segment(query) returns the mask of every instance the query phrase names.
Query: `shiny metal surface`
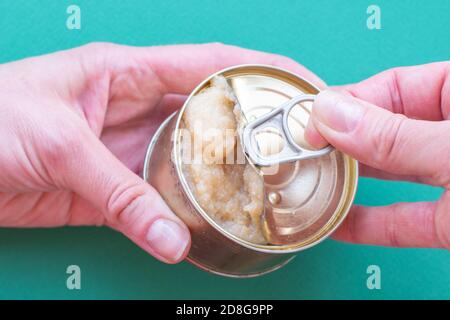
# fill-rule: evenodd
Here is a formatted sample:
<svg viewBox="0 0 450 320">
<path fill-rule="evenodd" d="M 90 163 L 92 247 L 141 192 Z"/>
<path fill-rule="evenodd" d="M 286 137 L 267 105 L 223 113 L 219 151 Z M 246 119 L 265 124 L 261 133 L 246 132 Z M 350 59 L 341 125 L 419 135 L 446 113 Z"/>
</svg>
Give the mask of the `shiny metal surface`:
<svg viewBox="0 0 450 320">
<path fill-rule="evenodd" d="M 315 95 L 305 94 L 294 97 L 283 104 L 274 108 L 273 110 L 251 122 L 245 125 L 242 134 L 242 147 L 252 163 L 258 166 L 269 166 L 321 157 L 333 151 L 333 146 L 328 146 L 319 150 L 309 150 L 297 144 L 289 129 L 288 123 L 291 111 L 297 104 L 308 101 L 313 103 Z M 277 134 L 281 139 L 280 141 L 271 139 L 270 134 Z M 268 144 L 267 141 L 258 141 L 258 136 L 265 135 L 262 140 L 270 140 Z M 268 148 L 262 147 L 267 146 Z"/>
<path fill-rule="evenodd" d="M 336 150 L 317 158 L 272 165 L 258 168 L 264 177 L 266 198 L 264 218 L 262 222 L 268 241 L 279 248 L 294 247 L 308 247 L 318 242 L 332 232 L 344 218 L 350 207 L 356 191 L 357 177 L 357 161 Z M 246 120 L 250 123 L 263 119 L 278 107 L 285 105 L 297 97 L 316 95 L 320 90 L 307 81 L 289 73 L 272 68 L 261 70 L 256 67 L 247 67 L 238 74 L 230 74 L 227 78 L 234 91 Z M 294 144 L 305 150 L 313 150 L 305 140 L 304 133 L 311 111 L 312 101 L 301 101 L 288 110 L 287 125 Z M 261 145 L 265 143 L 268 147 L 279 144 L 284 140 L 276 130 L 269 131 L 257 142 Z"/>
<path fill-rule="evenodd" d="M 184 110 L 193 96 L 209 85 L 210 80 L 217 75 L 225 76 L 232 88 L 248 121 L 252 121 L 265 114 L 296 96 L 303 94 L 317 94 L 319 90 L 313 85 L 301 78 L 284 70 L 262 65 L 244 65 L 226 69 L 212 75 L 203 81 L 191 94 L 182 108 L 161 126 L 149 146 L 144 167 L 144 178 L 157 189 L 173 211 L 184 221 L 191 231 L 192 244 L 188 260 L 205 270 L 218 274 L 235 277 L 246 277 L 257 276 L 277 269 L 292 259 L 297 252 L 312 246 L 323 240 L 335 230 L 347 213 L 353 200 L 356 188 L 357 176 L 357 162 L 337 150 L 321 158 L 299 161 L 259 169 L 264 176 L 266 198 L 265 203 L 265 218 L 262 223 L 270 244 L 255 244 L 247 242 L 229 233 L 208 216 L 195 199 L 183 174 L 181 159 L 180 127 Z M 303 131 L 310 113 L 311 104 L 306 102 L 297 105 L 291 110 L 288 121 L 289 129 L 296 144 L 306 149 L 311 149 L 303 137 Z"/>
</svg>

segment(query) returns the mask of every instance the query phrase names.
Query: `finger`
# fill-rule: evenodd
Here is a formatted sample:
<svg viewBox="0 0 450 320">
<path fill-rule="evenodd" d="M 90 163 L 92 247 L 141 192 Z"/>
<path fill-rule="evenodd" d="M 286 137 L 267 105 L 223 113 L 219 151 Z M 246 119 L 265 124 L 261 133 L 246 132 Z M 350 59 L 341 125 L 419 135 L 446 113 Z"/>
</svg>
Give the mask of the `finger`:
<svg viewBox="0 0 450 320">
<path fill-rule="evenodd" d="M 87 127 L 76 134 L 73 139 L 67 137 L 70 136 L 70 131 L 66 132 L 66 145 L 49 161 L 54 171 L 63 177 L 60 184 L 69 188 L 88 200 L 104 212 L 106 224 L 122 232 L 145 250 L 156 257 L 165 262 L 174 263 L 181 261 L 186 255 L 189 249 L 190 237 L 188 229 L 173 213 L 156 191 L 114 157 L 111 153 L 95 136 Z"/>
<path fill-rule="evenodd" d="M 356 97 L 386 109 L 394 113 L 400 113 L 405 115 L 410 118 L 415 118 L 425 120 L 437 120 L 450 119 L 450 61 L 416 66 L 396 68 L 388 70 L 359 83 L 336 88 L 336 89 L 345 91 Z"/>
<path fill-rule="evenodd" d="M 448 132 L 450 132 L 450 121 L 444 121 L 437 122 L 409 119 L 403 115 L 399 115 L 348 95 L 328 90 L 320 93 L 317 97 L 312 109 L 312 116 L 306 134 L 308 139 L 310 132 L 316 130 L 327 141 L 338 149 L 352 156 L 364 164 L 393 174 L 406 175 L 416 175 L 428 178 L 437 185 L 446 186 L 450 185 L 450 164 L 448 160 L 450 156 L 450 143 L 448 139 Z"/>
<path fill-rule="evenodd" d="M 374 207 L 354 206 L 346 219 L 333 235 L 334 239 L 347 242 L 365 244 L 399 247 L 419 247 L 450 248 L 450 243 L 447 238 L 442 237 L 445 231 L 448 237 L 450 230 L 443 229 L 448 228 L 437 220 L 437 211 L 438 205 L 430 202 L 422 202 L 420 203 L 403 203 L 386 206 Z"/>
<path fill-rule="evenodd" d="M 373 168 L 369 166 L 359 163 L 359 168 L 358 172 L 360 176 L 366 177 L 386 180 L 405 181 L 420 183 L 430 183 L 433 181 L 430 181 L 425 178 L 414 175 L 406 175 L 394 174 L 386 172 L 382 170 Z"/>
<path fill-rule="evenodd" d="M 245 49 L 234 46 L 216 43 L 209 44 L 142 47 L 116 46 L 115 52 L 110 54 L 108 63 L 113 66 L 112 70 L 115 75 L 125 72 L 130 72 L 129 62 L 146 67 L 142 70 L 153 74 L 165 93 L 188 94 L 202 81 L 211 74 L 227 67 L 243 64 L 266 64 L 286 69 L 307 79 L 320 87 L 325 87 L 324 82 L 309 70 L 291 59 L 280 55 Z M 112 47 L 109 52 L 115 51 Z"/>
</svg>

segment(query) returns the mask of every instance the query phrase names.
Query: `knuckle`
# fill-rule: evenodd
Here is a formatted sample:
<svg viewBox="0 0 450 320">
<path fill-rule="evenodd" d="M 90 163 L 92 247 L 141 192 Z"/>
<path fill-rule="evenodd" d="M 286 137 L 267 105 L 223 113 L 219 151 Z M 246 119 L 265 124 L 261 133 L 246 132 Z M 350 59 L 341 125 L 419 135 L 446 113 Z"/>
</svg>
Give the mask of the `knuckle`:
<svg viewBox="0 0 450 320">
<path fill-rule="evenodd" d="M 91 69 L 95 70 L 99 68 L 99 69 L 104 71 L 106 63 L 108 62 L 117 60 L 122 61 L 122 57 L 121 56 L 123 52 L 122 48 L 123 46 L 117 44 L 106 42 L 92 42 L 77 48 L 74 52 L 75 57 L 79 59 L 82 63 L 82 67 L 86 69 Z M 86 73 L 90 70 L 85 70 Z"/>
<path fill-rule="evenodd" d="M 448 215 L 448 211 L 450 207 L 450 192 L 448 189 L 442 196 L 438 203 L 438 207 L 437 207 L 434 219 L 434 227 L 436 232 L 436 236 L 439 242 L 440 246 L 450 251 L 450 216 Z"/>
<path fill-rule="evenodd" d="M 402 67 L 397 67 L 391 69 L 387 71 L 388 80 L 387 81 L 390 94 L 391 102 L 391 107 L 395 112 L 400 113 L 404 113 L 404 107 L 400 82 L 400 75 L 403 69 Z"/>
<path fill-rule="evenodd" d="M 437 168 L 436 172 L 431 178 L 431 183 L 435 185 L 444 187 L 445 189 L 450 190 L 450 168 L 444 168 L 442 171 L 442 168 Z"/>
<path fill-rule="evenodd" d="M 207 52 L 212 53 L 216 58 L 215 64 L 217 65 L 216 67 L 220 66 L 220 68 L 223 68 L 222 64 L 226 57 L 236 51 L 242 50 L 244 50 L 240 48 L 235 46 L 226 44 L 221 42 L 211 42 L 213 43 L 208 43 L 204 45 Z"/>
<path fill-rule="evenodd" d="M 359 243 L 360 241 L 357 230 L 358 230 L 358 223 L 357 218 L 358 220 L 358 215 L 356 214 L 352 214 L 347 216 L 347 224 L 349 240 L 352 243 Z"/>
<path fill-rule="evenodd" d="M 222 50 L 229 46 L 221 42 L 210 42 L 212 43 L 207 43 L 206 45 L 214 49 L 221 50 Z"/>
<path fill-rule="evenodd" d="M 83 129 L 78 126 L 72 125 L 69 123 L 64 123 L 64 127 L 53 128 L 57 130 L 48 130 L 44 133 L 45 137 L 36 137 L 39 139 L 41 138 L 42 143 L 40 143 L 40 150 L 44 163 L 47 163 L 49 168 L 50 168 L 55 172 L 62 172 L 72 163 L 79 160 L 83 155 L 84 148 L 83 143 L 83 135 L 82 133 Z"/>
<path fill-rule="evenodd" d="M 450 158 L 450 144 L 447 143 L 447 144 L 443 146 L 442 150 L 439 154 L 438 156 L 440 159 L 444 159 L 442 166 L 437 165 L 436 167 L 436 171 L 433 177 L 431 177 L 433 183 L 442 186 L 448 190 L 450 190 L 450 161 L 446 160 Z"/>
<path fill-rule="evenodd" d="M 121 224 L 130 222 L 130 216 L 144 199 L 145 198 L 151 197 L 151 193 L 148 192 L 148 188 L 144 185 L 139 183 L 133 184 L 118 184 L 112 188 L 112 190 L 106 204 L 106 220 L 114 224 Z"/>
<path fill-rule="evenodd" d="M 203 49 L 204 48 L 207 52 L 211 52 L 215 55 L 217 55 L 220 57 L 232 48 L 233 48 L 233 46 L 225 44 L 221 42 L 208 42 L 210 43 L 206 43 L 198 45 L 199 46 Z"/>
<path fill-rule="evenodd" d="M 400 246 L 399 240 L 399 236 L 397 224 L 397 217 L 399 213 L 400 207 L 395 205 L 394 209 L 391 214 L 387 215 L 386 216 L 385 223 L 386 237 L 389 246 L 398 247 Z"/>
<path fill-rule="evenodd" d="M 399 153 L 399 149 L 402 143 L 402 128 L 406 120 L 405 116 L 399 114 L 395 114 L 387 121 L 381 121 L 375 122 L 374 128 L 372 133 L 372 147 L 374 151 L 373 158 L 374 162 L 379 165 L 383 164 L 384 167 L 388 166 L 394 162 Z"/>
<path fill-rule="evenodd" d="M 276 67 L 284 67 L 292 65 L 297 64 L 294 60 L 288 57 L 282 55 L 276 54 L 272 54 L 271 66 L 272 65 Z"/>
<path fill-rule="evenodd" d="M 108 42 L 91 42 L 87 44 L 86 44 L 80 47 L 87 51 L 95 53 L 100 52 L 111 49 L 116 47 L 118 45 Z"/>
<path fill-rule="evenodd" d="M 436 203 L 428 202 L 418 202 L 414 204 L 414 209 L 417 219 L 419 234 L 423 235 L 422 237 L 425 244 L 429 243 L 432 247 L 434 243 L 439 243 L 435 240 L 439 240 L 435 222 L 436 218 L 436 207 L 437 209 Z"/>
<path fill-rule="evenodd" d="M 450 250 L 450 230 L 448 226 L 436 224 L 436 229 L 437 237 L 439 242 L 439 246 L 448 250 Z"/>
</svg>

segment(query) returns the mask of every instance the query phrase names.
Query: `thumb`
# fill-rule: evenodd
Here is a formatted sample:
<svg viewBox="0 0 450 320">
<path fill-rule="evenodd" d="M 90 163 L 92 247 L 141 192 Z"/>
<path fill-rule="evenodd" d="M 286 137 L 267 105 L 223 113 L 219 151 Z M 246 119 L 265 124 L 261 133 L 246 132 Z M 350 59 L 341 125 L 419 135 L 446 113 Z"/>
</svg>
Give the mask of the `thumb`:
<svg viewBox="0 0 450 320">
<path fill-rule="evenodd" d="M 320 93 L 313 104 L 312 115 L 306 130 L 306 137 L 313 146 L 320 147 L 328 142 L 338 149 L 350 155 L 366 165 L 395 174 L 424 176 L 438 179 L 442 170 L 448 166 L 448 159 L 450 155 L 450 146 L 448 140 L 448 133 L 450 129 L 450 123 L 445 121 L 437 122 L 410 119 L 403 115 L 394 113 L 343 93 L 327 90 Z M 435 181 L 440 184 L 449 182 L 442 180 Z"/>
<path fill-rule="evenodd" d="M 190 244 L 190 237 L 188 229 L 165 203 L 157 191 L 130 170 L 117 159 L 90 130 L 81 130 L 82 138 L 78 136 L 72 147 L 64 148 L 69 151 L 69 155 L 63 155 L 65 178 L 65 185 L 100 209 L 104 214 L 106 224 L 123 233 L 146 251 L 166 263 L 175 263 L 181 261 L 187 254 Z"/>
</svg>

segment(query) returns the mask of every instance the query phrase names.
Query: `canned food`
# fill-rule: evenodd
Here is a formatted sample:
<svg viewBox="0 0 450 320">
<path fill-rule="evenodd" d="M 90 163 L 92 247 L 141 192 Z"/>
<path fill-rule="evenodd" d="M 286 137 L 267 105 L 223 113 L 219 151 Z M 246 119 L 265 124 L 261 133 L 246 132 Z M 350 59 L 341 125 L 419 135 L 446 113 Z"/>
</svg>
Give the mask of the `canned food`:
<svg viewBox="0 0 450 320">
<path fill-rule="evenodd" d="M 225 276 L 246 277 L 256 276 L 278 269 L 292 259 L 297 252 L 312 246 L 329 236 L 344 219 L 354 199 L 358 177 L 356 161 L 338 150 L 327 150 L 318 157 L 263 166 L 257 165 L 247 153 L 241 134 L 245 126 L 269 114 L 278 107 L 292 100 L 295 106 L 290 107 L 286 122 L 291 142 L 298 146 L 292 150 L 302 150 L 311 155 L 315 153 L 304 138 L 304 132 L 311 110 L 311 99 L 292 99 L 301 95 L 316 95 L 320 90 L 305 79 L 282 69 L 263 65 L 241 65 L 222 70 L 205 79 L 190 95 L 181 109 L 164 121 L 153 137 L 148 148 L 144 165 L 144 179 L 157 189 L 172 210 L 184 221 L 191 231 L 192 245 L 187 259 L 202 269 Z M 267 126 L 256 134 L 255 142 L 261 154 L 275 154 L 283 149 L 283 136 L 276 127 Z"/>
</svg>

